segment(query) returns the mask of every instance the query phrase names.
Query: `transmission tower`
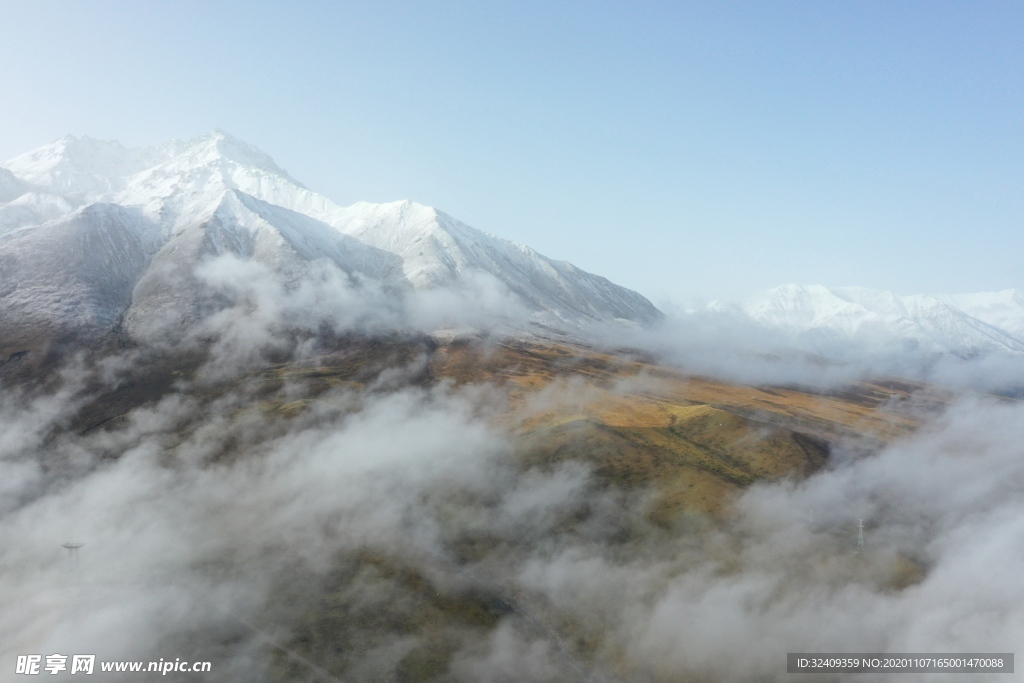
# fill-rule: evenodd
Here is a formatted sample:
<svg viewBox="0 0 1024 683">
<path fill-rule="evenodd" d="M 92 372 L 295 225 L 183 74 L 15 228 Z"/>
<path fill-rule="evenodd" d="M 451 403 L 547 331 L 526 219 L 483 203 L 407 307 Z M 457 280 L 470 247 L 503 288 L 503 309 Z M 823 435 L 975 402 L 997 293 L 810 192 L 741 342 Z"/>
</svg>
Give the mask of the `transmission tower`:
<svg viewBox="0 0 1024 683">
<path fill-rule="evenodd" d="M 70 571 L 77 579 L 79 567 L 79 560 L 78 551 L 85 543 L 77 543 L 68 541 L 61 545 L 62 547 L 68 550 Z"/>
</svg>

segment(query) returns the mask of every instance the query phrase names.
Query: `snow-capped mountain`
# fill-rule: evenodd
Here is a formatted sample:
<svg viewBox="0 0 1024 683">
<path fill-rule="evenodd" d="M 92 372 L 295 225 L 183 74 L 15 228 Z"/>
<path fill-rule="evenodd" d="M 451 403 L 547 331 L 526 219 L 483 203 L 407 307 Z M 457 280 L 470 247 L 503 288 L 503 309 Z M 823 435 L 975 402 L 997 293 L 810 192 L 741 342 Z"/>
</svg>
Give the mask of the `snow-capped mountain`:
<svg viewBox="0 0 1024 683">
<path fill-rule="evenodd" d="M 898 296 L 890 292 L 857 287 L 829 288 L 818 285 L 804 286 L 791 284 L 773 289 L 737 305 L 712 304 L 712 310 L 722 313 L 745 314 L 762 326 L 785 334 L 803 347 L 822 352 L 829 353 L 860 346 L 864 348 L 946 353 L 966 358 L 996 352 L 1024 354 L 1024 298 L 1016 291 L 932 297 L 924 295 Z"/>
<path fill-rule="evenodd" d="M 571 331 L 599 321 L 621 320 L 646 326 L 663 316 L 645 297 L 563 262 L 542 256 L 530 248 L 480 232 L 435 209 L 408 201 L 343 207 L 299 183 L 260 150 L 219 130 L 198 138 L 145 149 L 129 149 L 118 143 L 69 136 L 0 165 L 0 348 L 0 352 L 42 332 L 48 337 L 108 330 L 122 324 L 129 334 L 142 334 L 147 318 L 174 310 L 184 325 L 197 316 L 195 268 L 205 259 L 225 252 L 256 260 L 278 273 L 294 275 L 307 262 L 327 259 L 356 281 L 371 281 L 396 294 L 458 285 L 475 277 L 487 277 L 530 314 L 525 328 Z"/>
<path fill-rule="evenodd" d="M 1024 293 L 1016 289 L 1009 289 L 1000 291 L 969 294 L 946 295 L 937 297 L 942 301 L 958 308 L 968 314 L 991 325 L 1002 329 L 1024 340 Z"/>
</svg>

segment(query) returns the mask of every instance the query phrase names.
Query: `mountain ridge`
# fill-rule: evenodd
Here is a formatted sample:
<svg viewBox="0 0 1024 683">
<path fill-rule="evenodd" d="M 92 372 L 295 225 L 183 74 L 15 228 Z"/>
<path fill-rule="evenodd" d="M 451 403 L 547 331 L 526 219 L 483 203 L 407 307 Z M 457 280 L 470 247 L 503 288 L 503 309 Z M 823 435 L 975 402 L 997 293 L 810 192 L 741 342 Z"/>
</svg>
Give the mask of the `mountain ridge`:
<svg viewBox="0 0 1024 683">
<path fill-rule="evenodd" d="M 508 333 L 577 334 L 593 324 L 656 325 L 665 316 L 644 296 L 562 261 L 549 259 L 527 246 L 475 229 L 436 208 L 408 200 L 342 206 L 295 180 L 265 152 L 217 128 L 201 136 L 138 149 L 87 137 L 67 136 L 0 164 L 0 323 L 8 330 L 44 320 L 63 335 L 81 327 L 103 331 L 124 321 L 138 334 L 173 301 L 192 312 L 179 320 L 182 325 L 195 324 L 201 291 L 192 274 L 202 261 L 226 255 L 255 260 L 286 281 L 301 279 L 305 263 L 329 261 L 354 285 L 370 283 L 396 297 L 418 292 L 483 289 L 473 303 L 455 304 L 456 310 L 490 302 L 505 318 L 494 325 Z M 1024 355 L 1024 294 L 1015 289 L 975 294 L 902 296 L 866 287 L 781 286 L 739 303 L 713 302 L 707 309 L 711 314 L 741 316 L 763 329 L 783 333 L 800 349 L 836 354 L 857 346 L 969 357 L 995 352 Z M 61 271 L 54 278 L 45 277 L 46 269 Z M 0 353 L 11 346 L 0 338 Z"/>
<path fill-rule="evenodd" d="M 227 255 L 257 260 L 272 273 L 295 279 L 305 262 L 330 261 L 354 283 L 376 282 L 392 294 L 477 287 L 483 277 L 490 296 L 508 299 L 529 315 L 523 320 L 506 320 L 503 328 L 524 333 L 541 330 L 571 334 L 592 324 L 619 321 L 642 326 L 659 321 L 664 315 L 643 296 L 565 262 L 549 259 L 528 247 L 479 231 L 436 209 L 407 200 L 384 204 L 358 203 L 345 208 L 298 182 L 258 148 L 217 129 L 200 137 L 134 150 L 115 142 L 71 135 L 7 161 L 0 169 L 0 278 L 14 285 L 4 296 L 5 312 L 0 318 L 9 329 L 43 316 L 68 333 L 84 319 L 67 311 L 105 300 L 110 310 L 94 311 L 95 333 L 105 329 L 106 321 L 134 320 L 130 329 L 141 330 L 140 320 L 164 315 L 161 308 L 172 299 L 193 310 L 184 292 L 160 291 L 186 282 L 202 260 Z M 56 290 L 24 269 L 33 266 L 70 269 Z M 123 242 L 133 225 L 139 248 L 130 254 L 107 238 L 113 229 Z M 93 255 L 84 259 L 65 251 L 83 243 L 92 244 Z M 124 273 L 133 273 L 127 306 L 123 305 Z M 121 213 L 90 207 L 119 206 Z M 100 296 L 105 286 L 119 294 Z M 78 236 L 61 244 L 64 233 Z M 146 263 L 139 273 L 139 257 Z"/>
<path fill-rule="evenodd" d="M 834 287 L 788 284 L 769 290 L 738 303 L 713 302 L 707 307 L 710 312 L 721 315 L 743 315 L 764 328 L 781 332 L 810 350 L 827 353 L 847 348 L 850 343 L 932 353 L 948 353 L 967 358 L 994 352 L 1024 354 L 1024 299 L 1017 290 L 959 295 L 918 295 L 900 296 L 888 291 L 857 287 Z"/>
</svg>

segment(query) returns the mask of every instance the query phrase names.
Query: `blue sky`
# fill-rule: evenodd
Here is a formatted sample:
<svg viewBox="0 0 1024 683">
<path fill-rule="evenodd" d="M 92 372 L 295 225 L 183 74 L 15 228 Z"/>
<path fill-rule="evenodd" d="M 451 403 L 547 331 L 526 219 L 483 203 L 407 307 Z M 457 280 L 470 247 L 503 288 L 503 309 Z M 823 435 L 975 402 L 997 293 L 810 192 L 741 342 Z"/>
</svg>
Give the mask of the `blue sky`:
<svg viewBox="0 0 1024 683">
<path fill-rule="evenodd" d="M 788 282 L 870 286 L 908 294 L 1024 288 L 1024 2 L 1001 2 L 507 2 L 64 2 L 0 0 L 0 94 L 0 160 L 73 132 L 143 146 L 221 128 L 261 147 L 302 182 L 344 204 L 409 198 L 437 207 L 477 228 L 527 244 L 664 301 L 737 297 Z"/>
</svg>

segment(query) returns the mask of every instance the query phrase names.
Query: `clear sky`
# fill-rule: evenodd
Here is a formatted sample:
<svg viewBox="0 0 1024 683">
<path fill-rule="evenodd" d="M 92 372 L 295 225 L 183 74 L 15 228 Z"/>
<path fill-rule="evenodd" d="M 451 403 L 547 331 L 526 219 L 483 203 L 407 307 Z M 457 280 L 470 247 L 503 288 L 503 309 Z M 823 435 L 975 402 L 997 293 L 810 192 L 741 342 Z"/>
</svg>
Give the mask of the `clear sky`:
<svg viewBox="0 0 1024 683">
<path fill-rule="evenodd" d="M 438 208 L 476 227 L 520 242 L 636 289 L 657 301 L 736 297 L 788 282 L 870 286 L 908 294 L 1024 288 L 1024 1 L 998 1 L 626 2 L 191 2 L 0 0 L 0 160 L 73 133 L 144 146 L 222 128 L 262 148 L 300 181 L 344 204 L 409 198 Z"/>
</svg>

